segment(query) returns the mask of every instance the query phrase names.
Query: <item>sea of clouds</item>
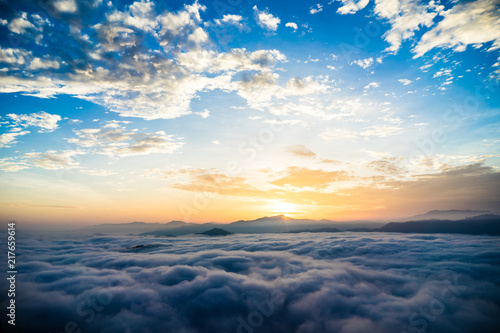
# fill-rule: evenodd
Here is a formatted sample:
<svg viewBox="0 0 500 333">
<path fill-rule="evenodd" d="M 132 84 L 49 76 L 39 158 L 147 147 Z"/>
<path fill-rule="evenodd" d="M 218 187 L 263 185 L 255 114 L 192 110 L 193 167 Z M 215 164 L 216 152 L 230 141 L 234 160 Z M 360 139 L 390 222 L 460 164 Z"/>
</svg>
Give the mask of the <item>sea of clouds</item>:
<svg viewBox="0 0 500 333">
<path fill-rule="evenodd" d="M 35 237 L 18 241 L 17 322 L 16 329 L 20 332 L 93 332 L 254 333 L 285 333 L 426 332 L 497 332 L 500 325 L 500 238 L 487 236 L 362 233 L 327 233 L 235 235 L 224 237 L 187 236 L 172 238 L 85 236 L 54 239 Z M 7 300 L 3 292 L 0 298 L 3 307 Z M 0 288 L 7 290 L 6 282 L 2 280 Z"/>
</svg>

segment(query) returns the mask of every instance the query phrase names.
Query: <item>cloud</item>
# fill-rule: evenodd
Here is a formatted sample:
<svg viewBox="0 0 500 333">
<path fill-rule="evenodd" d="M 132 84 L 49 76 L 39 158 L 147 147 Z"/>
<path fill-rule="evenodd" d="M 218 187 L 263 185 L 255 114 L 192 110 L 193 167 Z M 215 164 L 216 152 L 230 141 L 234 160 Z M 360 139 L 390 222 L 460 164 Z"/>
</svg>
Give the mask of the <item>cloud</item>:
<svg viewBox="0 0 500 333">
<path fill-rule="evenodd" d="M 156 153 L 164 153 L 171 154 L 177 151 L 183 146 L 183 142 L 178 138 L 173 135 L 167 135 L 164 131 L 150 132 L 139 132 L 136 130 L 128 130 L 123 126 L 131 123 L 128 121 L 109 121 L 101 128 L 91 128 L 78 130 L 74 130 L 76 137 L 64 139 L 69 143 L 75 144 L 84 148 L 94 148 L 96 153 L 113 157 L 121 157 L 135 155 L 146 155 Z"/>
<path fill-rule="evenodd" d="M 34 166 L 49 170 L 53 170 L 68 169 L 78 168 L 80 164 L 79 161 L 75 160 L 74 156 L 83 154 L 83 152 L 74 150 L 57 151 L 53 150 L 50 150 L 43 153 L 39 152 L 28 153 L 24 154 L 24 158 L 30 161 Z"/>
<path fill-rule="evenodd" d="M 83 129 L 74 131 L 77 136 L 78 137 L 66 139 L 69 143 L 75 144 L 81 147 L 92 147 L 104 145 L 108 143 L 120 143 L 120 142 L 132 140 L 136 133 L 131 131 L 127 132 L 123 127 L 117 128 L 107 129 L 109 124 L 100 129 L 98 128 Z"/>
<path fill-rule="evenodd" d="M 369 161 L 363 160 L 346 164 L 359 165 L 356 169 L 333 170 L 315 169 L 299 166 L 292 166 L 282 170 L 266 170 L 267 183 L 259 186 L 252 185 L 248 179 L 242 176 L 233 177 L 214 169 L 195 169 L 191 168 L 168 171 L 152 170 L 147 177 L 170 179 L 182 179 L 169 186 L 178 189 L 198 193 L 209 193 L 242 197 L 260 201 L 277 200 L 285 200 L 290 203 L 335 208 L 358 217 L 360 209 L 375 213 L 382 208 L 403 214 L 410 210 L 430 210 L 436 207 L 467 207 L 471 209 L 490 210 L 495 211 L 500 203 L 500 173 L 480 162 L 463 162 L 471 159 L 461 160 L 456 163 L 443 162 L 425 166 L 420 165 L 423 161 L 417 155 L 410 161 L 401 156 L 392 156 L 385 153 L 374 153 Z M 341 165 L 338 161 L 316 159 L 321 164 Z"/>
<path fill-rule="evenodd" d="M 328 141 L 336 140 L 351 139 L 355 139 L 359 136 L 359 132 L 342 129 L 327 129 L 320 134 L 320 137 Z"/>
<path fill-rule="evenodd" d="M 406 172 L 405 168 L 401 164 L 403 158 L 393 157 L 386 157 L 381 159 L 375 160 L 368 163 L 368 167 L 373 169 L 378 172 L 389 175 L 396 176 Z"/>
<path fill-rule="evenodd" d="M 375 88 L 379 87 L 379 83 L 377 82 L 372 82 L 370 83 L 363 88 L 365 89 Z"/>
<path fill-rule="evenodd" d="M 212 193 L 223 195 L 257 197 L 264 193 L 246 182 L 248 180 L 243 177 L 233 177 L 215 170 L 193 169 L 188 169 L 180 172 L 184 174 L 190 175 L 189 181 L 180 183 L 173 184 L 171 187 L 177 189 L 193 192 Z"/>
<path fill-rule="evenodd" d="M 7 114 L 6 117 L 11 119 L 13 126 L 26 128 L 30 126 L 39 127 L 41 132 L 51 132 L 58 128 L 58 122 L 62 119 L 61 116 L 55 114 L 51 114 L 41 111 L 40 112 L 27 115 L 25 114 Z"/>
<path fill-rule="evenodd" d="M 43 111 L 30 114 L 9 114 L 5 115 L 6 120 L 5 123 L 9 132 L 0 135 L 0 148 L 5 147 L 10 147 L 11 144 L 17 143 L 16 138 L 19 136 L 23 136 L 31 133 L 31 132 L 23 129 L 31 126 L 40 128 L 39 133 L 51 132 L 58 128 L 58 123 L 61 119 L 60 115 L 49 114 Z"/>
<path fill-rule="evenodd" d="M 78 10 L 75 0 L 60 0 L 54 2 L 53 5 L 57 11 L 64 13 L 74 13 Z"/>
<path fill-rule="evenodd" d="M 17 143 L 16 138 L 17 136 L 21 136 L 31 133 L 28 131 L 20 131 L 16 132 L 6 133 L 0 135 L 0 148 L 9 147 L 10 147 L 10 144 L 14 144 Z"/>
<path fill-rule="evenodd" d="M 108 333 L 113 332 L 181 332 L 185 333 L 242 332 L 282 333 L 287 332 L 378 332 L 393 333 L 422 331 L 448 333 L 462 331 L 496 332 L 499 324 L 500 308 L 497 301 L 500 296 L 500 289 L 495 281 L 500 273 L 497 262 L 500 244 L 494 237 L 460 235 L 368 234 L 351 233 L 327 234 L 247 235 L 234 235 L 218 239 L 189 236 L 165 239 L 129 237 L 87 237 L 77 235 L 55 239 L 55 233 L 43 235 L 39 233 L 32 238 L 24 237 L 22 243 L 24 258 L 17 266 L 24 273 L 17 276 L 22 287 L 16 295 L 16 310 L 31 319 L 15 322 L 18 329 L 24 331 L 61 332 L 70 321 L 83 331 Z M 4 294 L 0 299 L 1 305 L 6 306 L 7 298 Z M 8 288 L 6 280 L 0 282 L 2 289 Z M 134 249 L 133 245 L 146 245 Z"/>
<path fill-rule="evenodd" d="M 241 22 L 243 21 L 243 17 L 241 15 L 225 14 L 222 19 L 215 19 L 214 21 L 217 25 L 221 26 L 228 25 L 233 25 L 242 28 L 244 27 L 242 23 Z"/>
<path fill-rule="evenodd" d="M 415 54 L 414 58 L 420 57 L 434 48 L 452 48 L 456 52 L 464 51 L 468 45 L 491 43 L 490 47 L 486 50 L 491 51 L 500 48 L 500 18 L 498 10 L 498 0 L 477 0 L 474 1 L 459 3 L 442 14 L 444 18 L 434 27 L 422 36 L 413 50 Z"/>
<path fill-rule="evenodd" d="M 370 67 L 374 62 L 373 58 L 371 57 L 363 59 L 361 59 L 352 61 L 350 64 L 350 65 L 355 64 L 359 66 L 364 69 L 366 69 Z"/>
<path fill-rule="evenodd" d="M 318 155 L 303 145 L 295 145 L 293 146 L 288 146 L 286 149 L 287 152 L 299 157 L 312 158 L 314 158 Z"/>
<path fill-rule="evenodd" d="M 99 104 L 123 116 L 151 119 L 169 119 L 191 114 L 190 101 L 201 93 L 216 90 L 230 92 L 239 88 L 231 81 L 236 73 L 249 70 L 270 71 L 278 62 L 286 61 L 286 57 L 277 50 L 256 50 L 250 53 L 244 49 L 233 49 L 227 52 L 216 52 L 207 30 L 216 24 L 203 21 L 200 14 L 207 8 L 197 2 L 190 5 L 186 4 L 177 11 L 161 11 L 152 1 L 135 1 L 119 10 L 113 7 L 101 7 L 100 3 L 92 3 L 68 1 L 58 1 L 49 9 L 54 17 L 49 21 L 43 20 L 39 22 L 37 14 L 20 15 L 19 19 L 30 23 L 37 29 L 28 28 L 28 23 L 16 23 L 17 32 L 34 31 L 44 38 L 44 47 L 35 46 L 36 40 L 29 39 L 18 47 L 3 44 L 0 50 L 0 61 L 7 64 L 5 75 L 0 78 L 0 92 L 8 93 L 17 92 L 44 98 L 67 94 Z M 221 24 L 240 24 L 241 17 L 237 15 L 227 15 L 220 19 Z M 260 11 L 263 22 L 272 28 L 279 19 Z M 46 25 L 52 25 L 51 29 L 41 29 Z M 102 10 L 104 15 L 96 15 Z"/>
<path fill-rule="evenodd" d="M 136 155 L 146 155 L 154 153 L 167 154 L 171 154 L 179 150 L 183 145 L 183 143 L 178 141 L 173 135 L 168 135 L 163 131 L 158 131 L 153 133 L 141 133 L 134 136 L 132 142 L 128 143 L 118 142 L 120 143 L 111 143 L 102 147 L 100 154 L 116 157 L 116 156 L 120 157 Z"/>
<path fill-rule="evenodd" d="M 369 137 L 373 136 L 374 137 L 386 137 L 395 135 L 400 134 L 404 132 L 404 128 L 401 127 L 396 125 L 380 124 L 382 125 L 376 125 L 370 126 L 364 129 L 360 134 L 362 136 Z"/>
<path fill-rule="evenodd" d="M 309 12 L 312 16 L 313 15 L 322 11 L 323 11 L 323 6 L 321 4 L 317 4 L 315 5 L 310 7 Z"/>
<path fill-rule="evenodd" d="M 17 18 L 12 20 L 8 25 L 9 30 L 14 33 L 23 35 L 26 32 L 31 29 L 37 30 L 36 29 L 35 25 L 28 20 L 28 17 L 26 12 L 22 12 L 20 17 Z"/>
<path fill-rule="evenodd" d="M 297 24 L 293 22 L 289 22 L 284 25 L 287 27 L 289 27 L 293 29 L 294 31 L 295 32 L 298 28 Z"/>
<path fill-rule="evenodd" d="M 340 2 L 343 4 L 337 9 L 337 13 L 344 15 L 347 14 L 352 14 L 366 7 L 369 2 L 369 0 L 334 0 L 335 1 Z"/>
<path fill-rule="evenodd" d="M 411 80 L 407 79 L 399 79 L 398 81 L 404 85 L 406 86 L 407 85 L 411 84 L 412 82 Z"/>
<path fill-rule="evenodd" d="M 275 174 L 277 176 L 281 175 L 281 177 L 271 182 L 271 184 L 282 186 L 304 187 L 325 188 L 333 183 L 352 179 L 352 176 L 348 172 L 342 171 L 311 170 L 311 169 L 299 167 L 289 167 L 284 172 Z"/>
<path fill-rule="evenodd" d="M 264 29 L 271 31 L 276 31 L 281 21 L 278 17 L 274 16 L 266 11 L 261 11 L 257 8 L 256 4 L 253 8 L 255 14 L 255 18 L 259 26 Z"/>
<path fill-rule="evenodd" d="M 194 113 L 202 117 L 203 118 L 208 118 L 210 115 L 210 111 L 208 109 L 204 109 L 204 110 L 200 112 L 198 112 Z"/>
</svg>

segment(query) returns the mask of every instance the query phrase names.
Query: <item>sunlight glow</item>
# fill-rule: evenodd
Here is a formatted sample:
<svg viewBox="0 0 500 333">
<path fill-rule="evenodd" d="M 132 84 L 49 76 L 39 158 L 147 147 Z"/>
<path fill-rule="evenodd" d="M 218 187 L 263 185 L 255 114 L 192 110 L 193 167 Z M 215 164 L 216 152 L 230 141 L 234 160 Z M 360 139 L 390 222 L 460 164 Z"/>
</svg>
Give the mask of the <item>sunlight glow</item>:
<svg viewBox="0 0 500 333">
<path fill-rule="evenodd" d="M 274 212 L 285 215 L 297 212 L 297 205 L 291 203 L 278 201 L 280 202 L 278 202 L 274 203 L 273 206 Z"/>
</svg>

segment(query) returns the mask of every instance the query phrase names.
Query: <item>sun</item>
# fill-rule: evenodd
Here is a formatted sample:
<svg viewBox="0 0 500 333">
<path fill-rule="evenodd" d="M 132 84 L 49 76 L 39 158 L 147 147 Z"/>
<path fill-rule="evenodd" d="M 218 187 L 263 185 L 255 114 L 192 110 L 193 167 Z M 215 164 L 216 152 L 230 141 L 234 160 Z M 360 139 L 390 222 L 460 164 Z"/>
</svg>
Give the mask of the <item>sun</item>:
<svg viewBox="0 0 500 333">
<path fill-rule="evenodd" d="M 297 210 L 297 206 L 294 204 L 286 202 L 280 202 L 282 201 L 274 203 L 273 208 L 276 213 L 279 213 L 284 215 L 292 213 L 295 213 Z"/>
</svg>

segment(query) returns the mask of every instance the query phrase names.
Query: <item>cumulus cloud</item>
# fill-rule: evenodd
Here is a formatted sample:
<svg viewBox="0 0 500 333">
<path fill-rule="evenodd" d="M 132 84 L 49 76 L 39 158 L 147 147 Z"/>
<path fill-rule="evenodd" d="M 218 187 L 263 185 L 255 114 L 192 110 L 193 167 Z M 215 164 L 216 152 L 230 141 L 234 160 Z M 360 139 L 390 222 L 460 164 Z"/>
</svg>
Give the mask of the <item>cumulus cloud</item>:
<svg viewBox="0 0 500 333">
<path fill-rule="evenodd" d="M 315 5 L 310 7 L 309 12 L 312 16 L 313 15 L 322 11 L 323 9 L 323 5 L 319 4 L 317 4 Z"/>
<path fill-rule="evenodd" d="M 361 59 L 352 61 L 350 65 L 355 64 L 359 66 L 364 69 L 366 69 L 370 67 L 374 63 L 374 59 L 371 57 L 363 59 Z"/>
<path fill-rule="evenodd" d="M 28 131 L 16 131 L 18 132 L 13 132 L 1 134 L 0 137 L 0 148 L 6 147 L 10 147 L 10 144 L 13 144 L 17 142 L 16 139 L 18 136 L 22 136 L 31 133 Z"/>
<path fill-rule="evenodd" d="M 55 114 L 51 114 L 41 111 L 37 113 L 27 114 L 7 114 L 6 117 L 12 121 L 12 125 L 18 127 L 23 127 L 23 128 L 31 126 L 37 127 L 41 128 L 39 132 L 51 132 L 58 128 L 58 122 L 62 119 L 61 116 Z"/>
<path fill-rule="evenodd" d="M 477 0 L 475 1 L 460 3 L 450 9 L 442 14 L 444 18 L 434 27 L 423 35 L 418 43 L 414 48 L 415 58 L 421 56 L 434 48 L 452 48 L 456 51 L 464 51 L 468 45 L 473 45 L 491 43 L 488 52 L 500 48 L 500 17 L 498 8 L 499 0 Z"/>
<path fill-rule="evenodd" d="M 44 47 L 32 46 L 37 41 L 30 39 L 16 48 L 9 44 L 2 45 L 0 49 L 0 60 L 7 75 L 0 77 L 0 92 L 17 92 L 40 97 L 50 97 L 60 94 L 67 94 L 94 102 L 122 115 L 147 119 L 168 119 L 191 114 L 190 103 L 201 92 L 216 90 L 230 92 L 239 88 L 232 81 L 235 74 L 242 71 L 270 71 L 278 62 L 287 60 L 278 50 L 257 50 L 249 53 L 244 49 L 236 49 L 225 52 L 214 51 L 207 29 L 218 24 L 241 25 L 242 17 L 237 15 L 226 15 L 214 23 L 203 21 L 200 14 L 207 8 L 197 2 L 185 5 L 177 11 L 161 11 L 155 3 L 147 0 L 134 2 L 119 10 L 113 7 L 100 8 L 101 2 L 90 3 L 65 0 L 56 2 L 46 10 L 59 20 L 39 20 L 37 14 L 25 13 L 10 21 L 1 21 L 20 33 L 32 31 L 44 36 Z M 278 24 L 280 19 L 259 10 L 260 22 L 273 31 Z M 49 24 L 53 26 L 51 30 L 41 28 Z M 105 15 L 95 15 L 98 10 L 103 10 Z"/>
<path fill-rule="evenodd" d="M 49 170 L 70 169 L 79 167 L 80 162 L 73 157 L 75 156 L 83 154 L 83 152 L 74 150 L 57 151 L 53 150 L 50 150 L 42 153 L 38 152 L 28 153 L 24 154 L 24 158 L 30 161 L 34 166 Z"/>
<path fill-rule="evenodd" d="M 286 151 L 296 156 L 300 157 L 313 158 L 317 156 L 317 154 L 312 151 L 308 148 L 303 145 L 293 145 L 295 146 L 290 146 L 286 148 Z"/>
<path fill-rule="evenodd" d="M 337 9 L 337 13 L 344 15 L 347 14 L 352 14 L 366 7 L 369 2 L 369 0 L 335 0 L 333 1 L 340 2 L 341 2 L 341 6 Z"/>
<path fill-rule="evenodd" d="M 403 41 L 407 40 L 415 35 L 415 31 L 418 31 L 422 27 L 431 27 L 434 23 L 434 19 L 439 12 L 443 10 L 444 7 L 433 2 L 427 3 L 416 1 L 404 0 L 406 1 L 378 0 L 375 7 L 375 13 L 380 17 L 388 20 L 391 25 L 391 29 L 386 32 L 383 37 L 390 45 L 386 50 L 392 53 L 396 53 L 399 49 Z"/>
<path fill-rule="evenodd" d="M 278 17 L 274 16 L 266 11 L 261 11 L 256 7 L 258 6 L 254 6 L 253 9 L 255 14 L 255 18 L 259 26 L 264 29 L 272 31 L 276 31 L 281 21 Z"/>
<path fill-rule="evenodd" d="M 408 79 L 399 79 L 398 81 L 404 85 L 408 85 L 412 83 L 412 81 Z"/>
<path fill-rule="evenodd" d="M 19 291 L 16 295 L 17 312 L 30 320 L 17 321 L 15 326 L 24 331 L 61 332 L 71 321 L 79 330 L 91 332 L 181 332 L 185 333 L 244 332 L 280 333 L 291 332 L 311 333 L 324 332 L 382 332 L 389 333 L 412 332 L 447 333 L 465 331 L 497 332 L 500 317 L 498 277 L 500 273 L 497 262 L 500 244 L 497 238 L 461 235 L 413 235 L 336 233 L 338 234 L 234 235 L 223 238 L 205 238 L 190 236 L 165 239 L 129 237 L 90 237 L 78 236 L 54 238 L 55 234 L 24 237 L 19 244 L 24 253 L 17 267 L 24 273 L 18 275 Z M 6 294 L 1 294 L 0 301 L 6 307 Z M 2 279 L 0 286 L 7 289 L 7 281 Z M 133 245 L 146 245 L 137 249 Z"/>
<path fill-rule="evenodd" d="M 221 26 L 228 25 L 232 25 L 236 26 L 240 28 L 243 28 L 243 24 L 241 22 L 243 21 L 243 17 L 241 15 L 225 14 L 222 19 L 215 19 L 214 21 L 217 25 Z"/>
<path fill-rule="evenodd" d="M 77 10 L 77 5 L 75 1 L 76 0 L 60 0 L 54 2 L 53 5 L 57 11 L 64 13 L 75 13 Z"/>
<path fill-rule="evenodd" d="M 431 50 L 437 48 L 452 49 L 457 52 L 464 51 L 469 44 L 477 48 L 487 45 L 486 51 L 497 50 L 500 46 L 500 23 L 498 7 L 498 0 L 479 0 L 447 4 L 448 8 L 434 0 L 430 2 L 407 0 L 402 1 L 384 0 L 376 0 L 374 10 L 375 15 L 388 21 L 391 27 L 383 36 L 390 45 L 385 51 L 395 54 L 400 48 L 403 42 L 415 37 L 416 32 L 424 29 L 428 29 L 422 36 L 417 38 L 417 42 L 412 48 L 415 58 L 421 57 Z M 336 0 L 342 2 L 342 6 L 336 11 L 341 14 L 353 14 L 367 6 L 368 0 L 355 1 L 351 0 Z"/>
<path fill-rule="evenodd" d="M 97 153 L 114 157 L 119 157 L 135 155 L 146 155 L 154 153 L 165 153 L 170 154 L 175 152 L 182 147 L 183 143 L 180 139 L 172 135 L 167 135 L 164 131 L 160 131 L 148 133 L 142 133 L 135 130 L 128 130 L 121 126 L 120 122 L 110 122 L 102 128 L 94 128 L 75 130 L 76 137 L 66 139 L 67 142 L 72 143 L 85 148 L 95 147 Z"/>
<path fill-rule="evenodd" d="M 285 26 L 293 29 L 294 31 L 295 32 L 298 28 L 297 24 L 293 22 L 289 22 L 285 24 Z"/>
<path fill-rule="evenodd" d="M 171 154 L 177 151 L 182 147 L 183 143 L 178 141 L 173 135 L 168 135 L 163 131 L 158 131 L 153 133 L 144 133 L 136 135 L 131 143 L 111 143 L 102 148 L 101 154 L 112 156 L 120 156 L 118 157 L 137 155 L 146 155 L 154 153 Z"/>
<path fill-rule="evenodd" d="M 364 89 L 376 88 L 379 87 L 379 83 L 377 82 L 371 82 L 365 86 Z"/>
<path fill-rule="evenodd" d="M 60 115 L 49 114 L 43 111 L 30 114 L 6 114 L 4 123 L 8 131 L 8 132 L 0 135 L 0 148 L 5 147 L 10 147 L 10 145 L 17 143 L 17 137 L 26 135 L 32 132 L 23 129 L 30 127 L 36 127 L 40 128 L 39 133 L 51 132 L 58 128 L 58 123 L 61 119 Z"/>
</svg>

